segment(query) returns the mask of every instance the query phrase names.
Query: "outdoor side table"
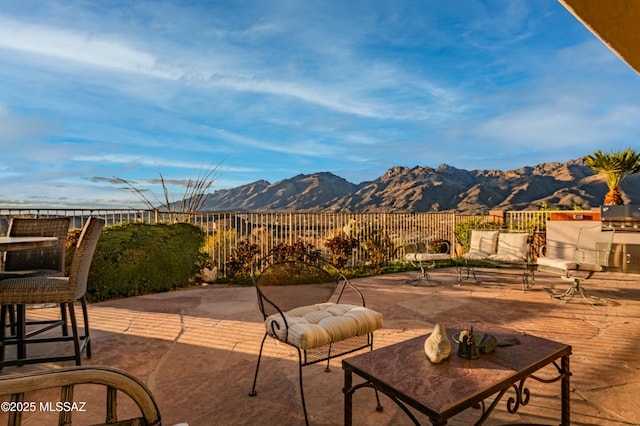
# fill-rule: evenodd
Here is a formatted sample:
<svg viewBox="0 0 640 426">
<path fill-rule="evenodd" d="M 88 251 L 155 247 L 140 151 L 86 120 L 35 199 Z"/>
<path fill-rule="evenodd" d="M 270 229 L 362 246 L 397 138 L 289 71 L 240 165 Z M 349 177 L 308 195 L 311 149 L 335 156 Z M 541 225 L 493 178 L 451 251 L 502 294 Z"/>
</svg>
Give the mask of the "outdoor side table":
<svg viewBox="0 0 640 426">
<path fill-rule="evenodd" d="M 428 416 L 433 425 L 445 425 L 449 418 L 471 407 L 481 407 L 481 413 L 476 425 L 483 424 L 508 390 L 515 390 L 516 396 L 507 401 L 507 411 L 514 413 L 529 402 L 530 394 L 524 383 L 529 378 L 546 383 L 561 381 L 561 424 L 568 426 L 570 422 L 570 370 L 569 361 L 572 346 L 541 338 L 486 326 L 478 326 L 476 333 L 490 333 L 500 341 L 516 338 L 521 343 L 511 346 L 500 346 L 491 354 L 483 354 L 477 359 L 467 360 L 456 355 L 457 344 L 452 341 L 453 351 L 451 357 L 440 364 L 432 364 L 425 355 L 423 346 L 428 334 L 346 359 L 342 361 L 344 372 L 344 425 L 351 425 L 353 413 L 352 404 L 353 392 L 363 387 L 375 388 L 389 397 L 410 417 L 415 424 L 420 424 L 408 407 L 409 406 Z M 537 377 L 534 373 L 551 363 L 557 368 L 557 376 L 546 378 Z M 353 385 L 353 373 L 365 379 L 364 383 Z M 491 396 L 494 400 L 486 407 L 484 401 Z"/>
</svg>

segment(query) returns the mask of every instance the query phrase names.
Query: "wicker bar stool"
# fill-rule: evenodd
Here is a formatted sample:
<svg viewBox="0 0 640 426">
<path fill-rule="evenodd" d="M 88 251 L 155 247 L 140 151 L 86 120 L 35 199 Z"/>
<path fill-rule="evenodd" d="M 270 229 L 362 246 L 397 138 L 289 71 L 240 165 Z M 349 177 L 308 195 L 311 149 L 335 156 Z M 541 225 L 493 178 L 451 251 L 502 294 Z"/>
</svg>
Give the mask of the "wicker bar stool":
<svg viewBox="0 0 640 426">
<path fill-rule="evenodd" d="M 56 361 L 75 360 L 77 366 L 81 364 L 81 353 L 86 349 L 87 357 L 91 358 L 89 327 L 85 295 L 89 270 L 101 231 L 105 223 L 104 219 L 92 217 L 88 219 L 83 229 L 75 251 L 68 277 L 38 276 L 29 276 L 21 278 L 13 278 L 0 281 L 0 302 L 2 309 L 0 316 L 0 369 L 4 366 Z M 63 309 L 68 309 L 72 332 L 72 336 L 43 337 L 11 336 L 6 336 L 6 310 L 9 305 L 46 304 L 59 303 Z M 5 360 L 5 347 L 10 344 L 25 345 L 40 343 L 60 342 L 72 341 L 74 345 L 74 355 L 63 355 L 47 357 L 31 358 L 25 357 L 12 360 Z M 74 308 L 74 304 L 77 300 L 81 303 L 84 321 L 84 335 L 80 337 Z"/>
<path fill-rule="evenodd" d="M 58 238 L 58 243 L 54 246 L 41 248 L 8 252 L 4 254 L 4 270 L 0 272 L 0 280 L 36 275 L 59 276 L 65 276 L 65 264 L 66 244 L 70 223 L 70 217 L 52 218 L 37 218 L 15 217 L 10 220 L 7 235 L 13 237 L 51 236 Z M 11 332 L 14 336 L 18 332 L 17 327 L 25 328 L 24 317 L 24 305 L 10 305 L 6 308 L 9 313 Z M 63 334 L 67 334 L 67 327 L 66 310 L 61 309 L 61 319 L 52 321 L 32 321 L 25 325 L 38 325 L 43 326 L 29 334 L 33 335 L 41 333 L 59 325 L 63 327 Z"/>
</svg>

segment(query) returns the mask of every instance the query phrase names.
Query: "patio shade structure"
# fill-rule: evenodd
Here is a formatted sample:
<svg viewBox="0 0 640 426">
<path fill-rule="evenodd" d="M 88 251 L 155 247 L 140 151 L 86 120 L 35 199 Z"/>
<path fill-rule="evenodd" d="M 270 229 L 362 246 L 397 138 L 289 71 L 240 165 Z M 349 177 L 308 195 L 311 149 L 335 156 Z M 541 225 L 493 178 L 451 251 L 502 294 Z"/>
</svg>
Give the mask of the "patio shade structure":
<svg viewBox="0 0 640 426">
<path fill-rule="evenodd" d="M 557 0 L 587 28 L 601 40 L 604 44 L 637 72 L 640 73 L 640 51 L 637 47 L 640 43 L 640 1 L 632 0 Z"/>
</svg>

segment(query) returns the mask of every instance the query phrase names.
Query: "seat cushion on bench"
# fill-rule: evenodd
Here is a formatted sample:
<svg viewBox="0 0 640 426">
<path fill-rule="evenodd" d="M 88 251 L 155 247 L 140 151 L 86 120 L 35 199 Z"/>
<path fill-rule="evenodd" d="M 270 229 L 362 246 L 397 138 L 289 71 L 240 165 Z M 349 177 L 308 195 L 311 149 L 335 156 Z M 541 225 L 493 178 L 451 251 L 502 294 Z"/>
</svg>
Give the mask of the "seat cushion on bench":
<svg viewBox="0 0 640 426">
<path fill-rule="evenodd" d="M 544 257 L 539 257 L 537 260 L 537 265 L 540 266 L 559 270 L 563 271 L 570 270 L 577 270 L 578 266 L 577 262 L 569 260 L 559 259 Z"/>
<path fill-rule="evenodd" d="M 451 259 L 450 255 L 446 253 L 406 253 L 405 256 L 405 260 L 410 261 L 438 261 L 442 260 L 442 261 Z"/>
<path fill-rule="evenodd" d="M 287 333 L 282 315 L 278 314 L 270 315 L 264 323 L 268 334 L 281 340 L 287 339 L 288 343 L 303 349 L 311 349 L 353 337 L 366 335 L 382 327 L 382 314 L 365 307 L 348 304 L 323 303 L 296 308 L 284 313 L 289 328 Z"/>
<path fill-rule="evenodd" d="M 526 258 L 525 258 L 518 256 L 506 254 L 495 254 L 487 257 L 486 259 L 492 261 L 496 262 L 513 263 L 522 263 L 526 262 Z"/>
<path fill-rule="evenodd" d="M 484 252 L 476 251 L 472 251 L 465 254 L 464 254 L 463 258 L 469 260 L 485 260 L 491 255 L 489 254 Z"/>
</svg>

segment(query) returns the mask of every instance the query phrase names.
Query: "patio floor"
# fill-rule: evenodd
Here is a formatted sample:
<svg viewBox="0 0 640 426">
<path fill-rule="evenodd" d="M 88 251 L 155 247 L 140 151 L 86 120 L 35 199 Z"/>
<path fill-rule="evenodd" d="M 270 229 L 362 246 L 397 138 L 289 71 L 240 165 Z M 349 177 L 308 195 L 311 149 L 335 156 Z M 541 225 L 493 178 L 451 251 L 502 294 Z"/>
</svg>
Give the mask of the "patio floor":
<svg viewBox="0 0 640 426">
<path fill-rule="evenodd" d="M 297 371 L 297 353 L 272 341 L 267 342 L 255 398 L 248 397 L 264 327 L 257 307 L 254 289 L 211 285 L 187 290 L 93 304 L 88 307 L 92 331 L 93 358 L 82 363 L 114 366 L 128 371 L 143 380 L 156 396 L 165 426 L 186 421 L 190 426 L 223 425 L 291 425 L 304 423 L 299 397 Z M 537 273 L 534 287 L 522 293 L 517 270 L 477 270 L 478 281 L 469 280 L 457 287 L 454 269 L 446 268 L 431 273 L 445 284 L 433 287 L 408 285 L 404 282 L 416 273 L 400 273 L 352 280 L 364 293 L 368 306 L 384 314 L 384 328 L 375 333 L 374 349 L 431 332 L 436 321 L 443 323 L 450 334 L 473 321 L 490 323 L 572 345 L 571 416 L 573 425 L 640 425 L 640 275 L 610 273 L 597 275 L 584 283 L 590 292 L 610 300 L 607 306 L 590 306 L 577 297 L 570 304 L 549 299 L 549 291 L 562 292 L 569 284 L 552 275 Z M 342 369 L 339 359 L 332 361 L 333 372 L 326 373 L 320 364 L 303 368 L 308 414 L 313 425 L 339 425 L 343 423 Z M 485 424 L 524 423 L 558 423 L 560 416 L 560 385 L 527 381 L 532 395 L 530 403 L 512 415 L 505 410 L 508 393 Z M 382 396 L 384 412 L 376 412 L 374 394 L 365 388 L 354 395 L 354 425 L 404 425 L 412 422 L 389 400 Z M 73 363 L 60 363 L 3 368 L 2 375 L 52 368 Z M 449 420 L 449 425 L 467 425 L 477 421 L 479 410 L 470 409 Z M 49 317 L 56 309 L 29 310 L 28 317 Z M 428 425 L 427 417 L 418 415 L 418 419 Z"/>
</svg>

